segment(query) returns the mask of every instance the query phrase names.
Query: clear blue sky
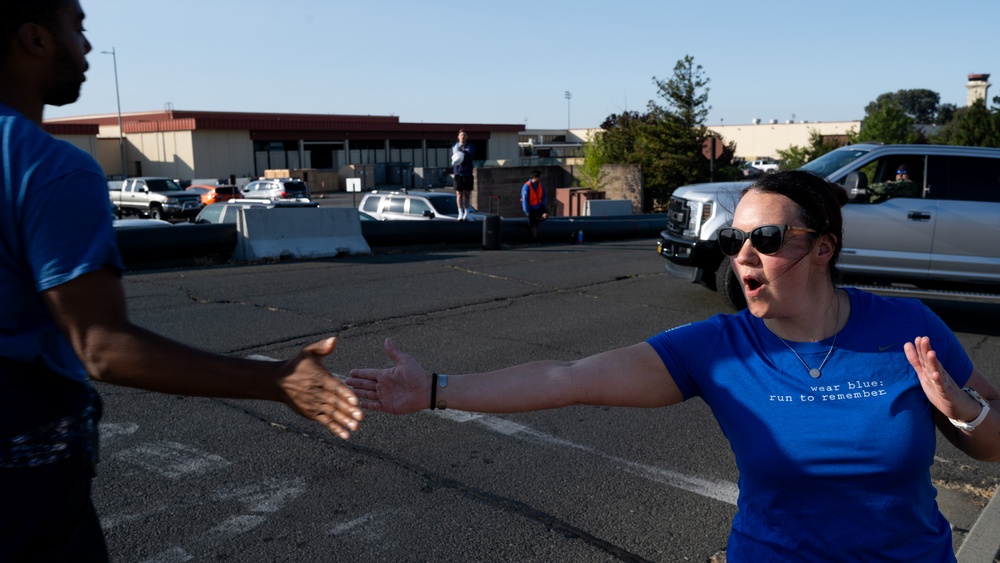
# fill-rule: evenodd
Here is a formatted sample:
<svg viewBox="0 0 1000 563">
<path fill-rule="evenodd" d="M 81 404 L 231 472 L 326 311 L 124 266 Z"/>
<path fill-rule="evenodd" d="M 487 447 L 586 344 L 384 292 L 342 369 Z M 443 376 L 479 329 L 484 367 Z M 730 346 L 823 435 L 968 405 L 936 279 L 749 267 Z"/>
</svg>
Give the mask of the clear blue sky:
<svg viewBox="0 0 1000 563">
<path fill-rule="evenodd" d="M 923 87 L 940 93 L 942 102 L 964 106 L 968 73 L 993 73 L 989 98 L 1000 94 L 1000 0 L 933 2 L 922 0 L 757 1 L 583 0 L 556 2 L 445 2 L 437 0 L 170 0 L 80 0 L 88 18 L 85 23 L 94 51 L 87 57 L 91 67 L 79 102 L 62 108 L 46 108 L 46 118 L 116 112 L 113 58 L 100 52 L 116 48 L 122 112 L 155 111 L 169 103 L 178 110 L 395 115 L 405 122 L 525 124 L 529 128 L 597 127 L 609 114 L 642 109 L 658 96 L 652 78 L 669 79 L 678 60 L 690 54 L 710 81 L 708 125 L 749 123 L 753 119 L 836 121 L 861 119 L 865 105 L 884 92 Z"/>
</svg>

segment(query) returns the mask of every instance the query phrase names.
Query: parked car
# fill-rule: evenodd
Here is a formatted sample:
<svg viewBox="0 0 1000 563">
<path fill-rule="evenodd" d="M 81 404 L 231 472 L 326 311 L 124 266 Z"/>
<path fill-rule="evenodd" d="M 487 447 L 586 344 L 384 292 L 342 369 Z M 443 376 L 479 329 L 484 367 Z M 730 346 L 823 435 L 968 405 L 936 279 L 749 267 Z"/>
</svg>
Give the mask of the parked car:
<svg viewBox="0 0 1000 563">
<path fill-rule="evenodd" d="M 191 221 L 196 224 L 215 223 L 237 223 L 238 209 L 253 208 L 270 208 L 319 207 L 318 203 L 310 201 L 297 201 L 241 198 L 241 199 L 229 201 L 207 206 Z"/>
<path fill-rule="evenodd" d="M 128 218 L 124 219 L 113 219 L 113 228 L 118 229 L 147 228 L 169 227 L 173 226 L 173 223 L 164 220 L 154 219 Z"/>
<path fill-rule="evenodd" d="M 246 198 L 278 200 L 276 199 L 309 199 L 310 195 L 307 184 L 301 180 L 289 178 L 274 178 L 272 179 L 262 179 L 251 182 L 240 190 L 241 194 Z"/>
<path fill-rule="evenodd" d="M 458 220 L 457 196 L 453 193 L 426 191 L 397 191 L 385 192 L 373 191 L 365 194 L 358 206 L 358 210 L 369 214 L 378 220 L 429 220 L 434 219 L 454 221 Z M 468 216 L 469 220 L 480 221 L 486 217 L 473 209 Z"/>
<path fill-rule="evenodd" d="M 845 283 L 874 287 L 888 293 L 1000 302 L 1000 182 L 1000 149 L 935 145 L 891 145 L 857 144 L 839 148 L 808 163 L 801 168 L 844 187 L 851 201 L 843 207 L 844 225 L 843 248 L 838 265 Z M 716 289 L 730 306 L 740 310 L 745 304 L 741 283 L 732 272 L 731 261 L 718 249 L 718 231 L 730 225 L 739 194 L 750 182 L 685 185 L 674 190 L 669 202 L 667 230 L 662 231 L 657 252 L 667 260 L 666 271 L 672 275 Z M 898 172 L 905 168 L 909 175 L 901 181 Z"/>
<path fill-rule="evenodd" d="M 120 181 L 108 182 L 110 200 L 115 208 L 115 213 L 120 219 L 130 214 L 156 219 L 189 218 L 195 216 L 205 206 L 198 195 L 184 190 L 175 180 L 159 177 L 138 177 Z"/>
<path fill-rule="evenodd" d="M 747 166 L 765 173 L 770 172 L 775 172 L 780 169 L 780 165 L 777 161 L 770 159 L 759 159 L 748 162 Z"/>
<path fill-rule="evenodd" d="M 200 195 L 202 203 L 208 205 L 219 202 L 227 201 L 244 197 L 236 186 L 228 185 L 217 185 L 219 186 L 195 184 L 185 189 Z"/>
</svg>

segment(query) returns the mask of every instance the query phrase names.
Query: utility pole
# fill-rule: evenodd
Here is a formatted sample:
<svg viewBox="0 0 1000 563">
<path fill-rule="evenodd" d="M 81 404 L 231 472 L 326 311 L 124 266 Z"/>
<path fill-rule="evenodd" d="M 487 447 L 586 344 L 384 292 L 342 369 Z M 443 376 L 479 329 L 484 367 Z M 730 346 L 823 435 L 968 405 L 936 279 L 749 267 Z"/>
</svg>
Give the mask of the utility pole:
<svg viewBox="0 0 1000 563">
<path fill-rule="evenodd" d="M 570 122 L 570 102 L 572 95 L 570 91 L 565 91 L 565 98 L 567 101 L 567 130 L 571 129 Z"/>
<path fill-rule="evenodd" d="M 111 54 L 113 59 L 116 93 L 118 122 L 119 128 L 119 137 L 121 164 L 121 169 L 122 179 L 127 178 L 127 174 L 125 153 L 123 133 L 123 127 L 120 101 L 119 86 L 117 70 L 116 53 L 114 46 L 111 51 L 102 51 L 101 54 Z"/>
</svg>

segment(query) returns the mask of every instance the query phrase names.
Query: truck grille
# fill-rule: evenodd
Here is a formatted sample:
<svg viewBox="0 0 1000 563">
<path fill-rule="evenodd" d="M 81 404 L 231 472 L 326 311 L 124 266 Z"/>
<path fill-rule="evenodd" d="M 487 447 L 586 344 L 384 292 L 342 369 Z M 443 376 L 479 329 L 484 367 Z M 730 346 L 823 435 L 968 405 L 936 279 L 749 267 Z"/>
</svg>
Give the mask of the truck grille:
<svg viewBox="0 0 1000 563">
<path fill-rule="evenodd" d="M 686 200 L 671 197 L 669 201 L 667 213 L 668 217 L 667 229 L 671 234 L 681 235 L 683 234 L 689 222 L 689 218 L 690 210 Z"/>
</svg>

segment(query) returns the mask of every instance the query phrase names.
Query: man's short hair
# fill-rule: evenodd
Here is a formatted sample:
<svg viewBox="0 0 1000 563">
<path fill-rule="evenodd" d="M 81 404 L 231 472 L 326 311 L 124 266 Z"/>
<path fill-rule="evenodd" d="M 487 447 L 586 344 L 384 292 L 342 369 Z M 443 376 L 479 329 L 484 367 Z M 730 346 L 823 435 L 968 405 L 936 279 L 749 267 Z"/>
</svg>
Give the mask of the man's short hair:
<svg viewBox="0 0 1000 563">
<path fill-rule="evenodd" d="M 531 171 L 531 178 L 540 178 L 541 174 L 541 172 L 540 171 L 536 169 Z"/>
<path fill-rule="evenodd" d="M 51 29 L 56 23 L 58 11 L 66 6 L 66 0 L 0 0 L 0 61 L 5 61 L 9 55 L 11 42 L 18 29 L 25 23 L 35 23 Z"/>
</svg>

